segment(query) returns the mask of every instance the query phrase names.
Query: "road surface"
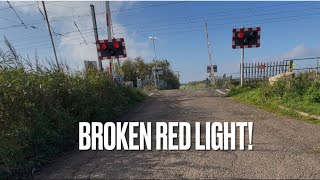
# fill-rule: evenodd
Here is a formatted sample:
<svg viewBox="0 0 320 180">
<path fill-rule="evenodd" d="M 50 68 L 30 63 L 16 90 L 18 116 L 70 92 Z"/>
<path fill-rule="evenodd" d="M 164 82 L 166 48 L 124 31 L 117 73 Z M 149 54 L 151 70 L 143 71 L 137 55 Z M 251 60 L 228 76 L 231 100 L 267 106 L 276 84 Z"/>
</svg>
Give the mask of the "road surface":
<svg viewBox="0 0 320 180">
<path fill-rule="evenodd" d="M 148 178 L 218 178 L 254 178 L 273 179 L 277 178 L 294 179 L 298 178 L 309 179 L 320 179 L 320 126 L 284 117 L 280 117 L 256 108 L 235 101 L 223 96 L 223 93 L 213 90 L 180 90 L 154 91 L 150 97 L 120 118 L 119 121 L 144 121 L 155 122 L 186 121 L 193 125 L 195 121 L 204 122 L 213 122 L 254 121 L 253 151 L 197 151 L 192 148 L 187 151 L 92 151 L 76 151 L 67 153 L 42 169 L 33 177 L 42 179 L 53 178 L 111 178 L 132 179 Z"/>
</svg>

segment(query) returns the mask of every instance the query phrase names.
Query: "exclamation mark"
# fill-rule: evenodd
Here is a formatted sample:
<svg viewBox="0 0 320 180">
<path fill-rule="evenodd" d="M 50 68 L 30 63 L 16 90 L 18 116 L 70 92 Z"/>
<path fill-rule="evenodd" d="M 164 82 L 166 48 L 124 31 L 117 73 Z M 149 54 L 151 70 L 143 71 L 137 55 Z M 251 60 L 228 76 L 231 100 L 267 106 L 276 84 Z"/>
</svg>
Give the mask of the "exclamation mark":
<svg viewBox="0 0 320 180">
<path fill-rule="evenodd" d="M 249 140 L 248 150 L 252 150 L 253 148 L 253 144 L 252 146 L 253 142 L 252 144 L 253 136 L 253 122 L 248 122 L 248 126 Z"/>
</svg>

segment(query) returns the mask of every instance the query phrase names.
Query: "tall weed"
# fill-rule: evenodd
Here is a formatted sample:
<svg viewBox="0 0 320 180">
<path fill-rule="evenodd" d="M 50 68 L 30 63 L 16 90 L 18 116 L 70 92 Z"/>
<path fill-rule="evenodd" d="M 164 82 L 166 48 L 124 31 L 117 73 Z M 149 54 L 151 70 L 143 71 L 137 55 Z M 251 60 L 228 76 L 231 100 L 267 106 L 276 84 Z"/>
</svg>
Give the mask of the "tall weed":
<svg viewBox="0 0 320 180">
<path fill-rule="evenodd" d="M 69 149 L 76 145 L 78 136 L 78 122 L 83 121 L 97 121 L 104 122 L 113 120 L 123 110 L 138 101 L 142 100 L 144 96 L 140 91 L 115 83 L 107 74 L 94 72 L 71 72 L 66 65 L 60 64 L 63 70 L 57 71 L 57 65 L 52 61 L 47 67 L 38 63 L 34 66 L 23 59 L 15 53 L 14 49 L 12 53 L 0 54 L 0 69 L 0 138 L 0 177 L 21 177 L 29 174 L 47 162 L 53 157 L 60 153 Z"/>
</svg>

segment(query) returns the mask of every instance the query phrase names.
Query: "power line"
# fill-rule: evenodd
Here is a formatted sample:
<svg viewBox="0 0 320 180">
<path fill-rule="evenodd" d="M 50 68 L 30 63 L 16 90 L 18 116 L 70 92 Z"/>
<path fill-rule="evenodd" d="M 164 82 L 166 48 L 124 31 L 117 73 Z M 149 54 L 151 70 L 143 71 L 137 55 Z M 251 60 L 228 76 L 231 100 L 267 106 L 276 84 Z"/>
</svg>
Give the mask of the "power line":
<svg viewBox="0 0 320 180">
<path fill-rule="evenodd" d="M 183 16 L 185 17 L 172 18 L 165 20 L 166 19 L 156 21 L 148 22 L 144 22 L 144 24 L 149 24 L 153 22 L 159 22 L 163 21 L 168 22 L 168 20 L 172 21 L 174 19 L 184 19 L 192 17 L 195 18 L 197 17 L 189 16 Z M 51 22 L 56 21 L 61 21 L 74 18 L 74 16 L 63 16 L 65 17 L 60 17 L 54 18 L 50 20 Z M 203 16 L 213 15 L 226 14 L 226 12 L 217 12 L 213 13 L 210 13 L 207 15 L 198 16 L 198 18 L 203 18 Z M 245 9 L 247 10 L 261 8 L 272 7 L 276 5 L 269 5 L 267 6 L 263 6 L 248 8 Z M 88 14 L 90 13 L 76 16 L 77 18 L 84 17 L 88 17 L 92 15 Z M 6 29 L 20 27 L 16 25 L 13 26 L 5 27 L 1 28 L 0 26 L 0 29 Z M 294 4 L 299 3 L 301 2 L 298 2 L 294 3 L 288 3 L 277 5 L 276 6 L 290 5 Z M 38 20 L 36 21 L 31 22 L 28 24 L 37 24 L 42 23 Z M 133 23 L 135 24 L 123 24 L 126 26 L 137 25 L 137 23 Z M 101 13 L 96 13 L 96 15 L 103 15 L 106 13 L 104 12 L 99 12 Z M 227 12 L 233 12 L 234 10 L 233 8 L 232 10 L 228 10 Z M 115 10 L 115 12 L 118 11 L 124 11 L 124 8 L 123 10 L 119 9 L 120 10 Z M 166 3 L 169 4 L 175 4 L 173 3 Z M 264 12 L 266 11 L 265 9 Z M 156 6 L 155 4 L 154 6 Z M 131 9 L 133 9 L 132 7 Z M 272 10 L 271 8 L 270 10 Z M 158 23 L 157 25 L 159 25 Z M 115 27 L 117 27 L 116 25 Z"/>
<path fill-rule="evenodd" d="M 252 21 L 249 23 L 254 23 L 265 24 L 278 22 L 287 21 L 294 21 L 299 20 L 304 18 L 305 17 L 295 16 L 288 16 L 287 19 L 279 18 L 274 18 L 264 19 L 261 21 Z M 182 34 L 188 32 L 202 31 L 202 29 L 191 29 L 193 30 L 179 31 L 179 33 L 177 34 L 176 30 L 175 32 L 163 33 L 158 33 L 158 35 L 166 35 L 166 37 L 168 37 L 167 35 L 174 34 L 175 38 L 178 35 L 184 35 Z M 209 26 L 213 27 L 217 29 L 218 28 L 234 27 L 234 23 L 223 23 L 221 24 L 214 24 Z M 73 38 L 71 39 L 67 39 L 64 41 L 59 41 L 62 42 L 68 41 L 72 40 L 80 39 L 82 38 Z M 320 15 L 320 13 L 314 13 L 310 14 L 306 14 L 309 16 L 316 15 Z M 89 36 L 83 36 L 85 37 L 89 37 L 92 35 L 87 35 Z M 90 32 L 86 32 L 88 33 L 92 33 L 92 31 Z M 227 26 L 225 26 L 229 24 L 231 25 Z M 299 18 L 294 18 L 294 17 L 298 17 Z M 246 25 L 248 24 L 243 24 Z M 174 30 L 176 29 L 171 29 Z M 85 34 L 84 32 L 83 34 Z M 29 43 L 30 45 L 30 42 Z"/>
<path fill-rule="evenodd" d="M 45 43 L 41 44 L 37 44 L 37 45 L 24 48 L 16 48 L 16 50 L 27 50 L 33 48 L 39 47 L 47 49 L 51 48 L 51 46 L 49 44 Z M 94 42 L 88 42 L 87 44 L 77 43 L 64 44 L 62 47 L 59 48 L 61 48 L 66 46 L 66 47 L 70 46 L 81 45 L 86 45 L 86 46 L 90 45 L 94 45 L 96 43 Z"/>
<path fill-rule="evenodd" d="M 62 36 L 61 34 L 55 32 L 52 26 L 49 24 L 50 27 L 54 35 L 57 36 L 59 35 Z M 40 13 L 43 17 L 44 20 L 46 20 L 45 16 L 41 10 L 37 1 L 38 7 L 38 9 Z"/>
<path fill-rule="evenodd" d="M 279 17 L 277 21 L 268 21 L 262 22 L 264 21 L 258 22 L 257 23 L 261 24 L 265 24 L 278 22 L 282 22 L 283 20 L 288 21 L 292 20 L 293 21 L 299 20 L 300 19 L 301 21 L 301 18 L 296 18 L 292 19 L 294 18 L 288 19 L 279 19 Z M 36 46 L 31 46 L 33 47 L 28 46 L 28 48 L 21 48 L 23 49 L 27 49 L 29 48 L 41 46 L 40 47 L 46 48 L 46 46 L 41 45 L 43 44 L 39 44 Z M 72 44 L 62 45 L 65 46 L 70 46 L 79 45 L 79 43 L 75 43 L 77 44 Z M 220 26 L 220 28 L 230 27 L 232 26 Z M 197 30 L 191 30 L 194 31 L 203 31 L 203 29 L 199 29 Z M 192 32 L 190 31 L 183 31 L 186 32 Z M 183 33 L 184 32 L 180 32 L 179 34 Z M 174 36 L 176 37 L 176 33 L 173 34 L 175 34 Z M 315 14 L 311 14 L 309 15 L 313 15 Z M 86 45 L 90 45 L 92 44 L 88 44 Z M 21 49 L 17 49 L 17 50 L 21 50 Z M 94 42 L 91 43 L 94 44 Z M 169 33 L 164 33 L 167 34 Z M 219 28 L 218 26 L 217 28 Z M 47 45 L 46 43 L 45 45 Z"/>
<path fill-rule="evenodd" d="M 87 44 L 87 43 L 81 32 L 78 27 L 75 21 L 74 20 L 74 25 L 75 25 L 78 31 L 86 44 Z"/>
<path fill-rule="evenodd" d="M 284 18 L 300 17 L 297 19 L 301 18 L 305 18 L 307 16 L 320 14 L 318 13 L 314 13 L 312 14 L 307 14 L 304 16 L 299 15 L 283 17 L 278 18 L 266 19 L 262 19 L 265 20 L 269 20 L 269 22 L 265 22 L 263 23 L 267 23 L 280 22 L 285 20 Z M 233 22 L 230 23 L 213 24 L 209 26 L 216 27 L 232 27 L 230 26 L 222 26 L 220 25 L 232 24 L 234 28 L 235 23 Z M 199 29 L 191 29 L 193 30 L 185 31 L 178 31 L 179 33 L 180 34 L 184 32 L 199 31 L 201 30 Z M 86 32 L 86 31 L 81 31 L 86 33 L 83 33 L 81 34 L 92 33 L 92 31 L 91 29 Z M 79 31 L 72 31 L 70 32 L 64 32 L 68 34 L 74 33 Z M 165 29 L 168 30 L 177 31 L 177 28 L 173 28 L 175 29 Z M 258 20 L 258 23 L 262 23 L 264 22 Z M 169 34 L 167 33 L 159 33 L 162 34 Z M 165 31 L 163 29 L 159 31 Z M 146 32 L 150 32 L 148 31 L 143 31 Z M 187 27 L 182 28 L 184 29 Z M 294 19 L 295 20 L 298 18 Z M 122 33 L 117 33 L 120 34 Z M 278 21 L 275 21 L 276 20 Z M 169 33 L 170 35 L 170 32 Z"/>
<path fill-rule="evenodd" d="M 174 2 L 164 3 L 152 5 L 144 6 L 140 7 L 136 7 L 124 9 L 119 9 L 111 11 L 112 12 L 114 13 L 119 12 L 128 11 L 140 9 L 143 9 L 155 7 L 164 6 L 176 4 L 182 3 L 186 3 L 188 1 L 181 1 L 177 2 Z M 70 8 L 74 8 L 69 6 L 64 5 L 52 4 L 50 5 L 61 7 Z M 87 8 L 87 6 L 79 6 L 81 7 L 76 7 L 79 8 Z"/>
<path fill-rule="evenodd" d="M 16 23 L 20 23 L 19 22 L 9 19 L 1 17 L 0 18 L 0 19 L 12 22 Z"/>
<path fill-rule="evenodd" d="M 176 4 L 182 3 L 186 3 L 188 1 L 182 1 L 178 2 L 175 2 L 165 3 L 153 5 L 146 6 L 133 8 L 121 9 L 115 10 L 110 12 L 114 12 L 112 13 L 116 12 L 129 11 L 139 9 L 144 9 L 154 7 L 164 6 Z"/>
<path fill-rule="evenodd" d="M 29 6 L 37 6 L 34 4 L 25 4 L 23 5 L 11 6 L 15 8 L 17 8 Z M 10 9 L 11 7 L 7 7 L 3 8 L 0 8 L 0 12 L 2 10 Z M 47 2 L 47 4 L 50 4 L 54 2 L 52 2 Z"/>
<path fill-rule="evenodd" d="M 164 28 L 160 29 L 158 28 L 156 29 L 142 30 L 135 31 L 135 33 L 148 32 L 162 31 L 166 31 L 182 29 L 194 28 L 194 25 L 189 25 L 191 26 L 186 26 L 174 28 Z M 281 18 L 294 17 L 299 17 L 303 15 L 300 14 L 299 15 L 295 15 L 289 16 L 279 17 Z M 277 14 L 284 13 L 286 12 L 281 12 L 279 13 L 270 13 L 262 14 L 261 16 L 267 15 L 270 14 Z M 210 25 L 211 26 L 221 25 L 230 24 L 230 21 L 229 23 L 222 23 L 218 24 Z M 311 15 L 320 14 L 318 13 L 313 13 L 311 14 L 305 14 L 302 16 L 307 16 Z M 246 22 L 243 19 L 243 17 L 237 17 L 236 19 L 240 19 L 242 22 Z M 257 17 L 260 15 L 255 15 L 251 17 Z M 226 19 L 235 19 L 236 18 L 225 18 Z M 320 7 L 316 8 L 312 8 L 315 9 L 320 9 Z M 220 20 L 225 20 L 223 19 L 217 19 Z M 306 11 L 306 9 L 302 10 L 305 11 Z M 214 21 L 218 21 L 216 20 L 211 20 Z M 234 24 L 233 21 L 231 24 Z M 279 18 L 275 18 L 278 19 L 280 19 Z M 200 22 L 201 21 L 197 22 L 200 23 Z M 208 22 L 210 22 L 209 20 Z M 143 29 L 145 29 L 144 27 Z"/>
<path fill-rule="evenodd" d="M 27 29 L 27 27 L 23 21 L 15 10 L 11 5 L 9 1 L 7 1 L 7 2 L 12 10 L 13 10 L 16 15 L 20 20 L 23 26 Z"/>
<path fill-rule="evenodd" d="M 253 23 L 261 25 L 261 24 L 265 24 L 279 22 L 287 21 L 285 22 L 292 21 L 302 20 L 306 21 L 305 17 L 301 17 L 300 15 L 295 15 L 297 16 L 290 16 L 284 17 L 288 19 L 278 18 L 274 18 L 264 19 L 256 21 L 252 21 L 245 23 L 239 23 L 239 27 L 240 26 L 246 25 L 244 26 L 250 25 Z M 236 27 L 238 26 L 234 24 L 236 23 L 221 23 L 222 24 L 217 24 L 209 25 L 207 25 L 216 29 L 221 28 L 229 28 Z M 182 33 L 187 32 L 202 31 L 202 29 L 192 29 L 194 30 L 179 31 L 179 34 L 177 34 L 176 30 L 175 32 L 167 33 L 156 33 L 159 35 L 164 35 L 173 34 L 176 36 Z M 304 15 L 306 16 L 309 16 L 320 15 L 320 13 L 313 13 L 309 14 Z M 176 29 L 172 29 L 170 30 L 174 30 Z M 229 26 L 225 26 L 228 25 L 229 24 Z M 187 29 L 186 27 L 185 29 Z M 265 21 L 266 20 L 268 21 Z"/>
<path fill-rule="evenodd" d="M 221 15 L 225 17 L 226 13 L 230 13 L 234 14 L 234 11 L 240 11 L 239 7 L 234 9 L 227 9 L 227 12 L 226 9 L 219 11 L 221 12 L 217 12 L 209 13 L 204 15 L 198 16 L 182 16 L 174 18 L 170 18 L 155 20 L 143 22 L 140 23 L 143 24 L 148 24 L 157 23 L 158 26 L 159 24 L 159 22 L 164 22 L 177 21 L 181 21 L 181 19 L 185 19 L 192 18 L 192 19 L 197 18 L 201 18 L 206 17 L 212 15 L 216 16 L 217 15 Z M 263 8 L 265 13 L 266 10 L 265 8 L 277 6 L 276 7 L 287 5 L 293 5 L 302 2 L 295 2 L 293 3 L 287 3 L 275 5 L 259 6 L 248 8 L 244 8 L 245 11 L 250 10 L 260 11 L 262 10 L 257 10 Z M 138 23 L 133 23 L 129 24 L 123 24 L 126 26 L 138 25 L 136 24 Z M 266 9 L 268 10 L 275 10 L 273 9 Z M 280 9 L 279 8 L 276 8 L 276 9 Z M 280 8 L 281 9 L 283 9 L 284 8 Z M 253 11 L 249 11 L 251 12 Z M 246 11 L 245 13 L 247 13 Z"/>
<path fill-rule="evenodd" d="M 134 10 L 136 9 L 147 8 L 160 6 L 169 5 L 181 3 L 184 3 L 182 2 L 173 2 L 169 3 L 165 3 L 153 5 L 140 7 L 124 9 L 118 9 L 110 12 L 118 12 Z M 54 18 L 50 20 L 51 22 L 54 21 L 58 21 L 62 20 L 71 19 L 75 17 L 73 16 L 63 16 L 65 17 L 60 17 Z M 92 16 L 88 13 L 89 14 L 86 14 L 75 16 L 79 18 L 80 17 L 88 17 Z M 105 12 L 98 12 L 100 13 L 96 13 L 96 15 L 105 15 Z M 36 23 L 40 21 L 34 21 L 30 23 L 34 24 Z M 61 5 L 59 5 L 63 7 L 65 6 Z M 71 8 L 73 7 L 68 7 Z"/>
<path fill-rule="evenodd" d="M 270 12 L 262 14 L 254 14 L 252 13 L 251 12 L 250 17 L 258 17 L 272 15 L 281 14 L 285 14 L 294 12 L 298 12 L 302 11 L 302 12 L 310 10 L 319 10 L 320 8 L 320 7 L 312 7 L 314 8 L 303 9 L 288 11 L 274 12 Z M 238 13 L 226 14 L 225 13 L 224 17 L 216 19 L 210 20 L 208 20 L 208 22 L 215 21 L 213 22 L 219 21 L 223 21 L 231 19 L 231 20 L 236 19 L 242 19 L 243 21 L 243 18 L 247 17 L 247 12 Z M 203 23 L 203 20 L 197 20 L 195 21 L 191 21 L 178 23 L 174 23 L 163 25 L 160 26 L 162 27 L 166 27 L 178 25 L 183 24 L 199 23 Z M 136 27 L 139 28 L 148 29 L 148 27 L 152 28 L 152 26 L 139 26 L 141 27 Z M 229 16 L 235 15 L 239 14 L 238 15 L 244 14 L 246 16 L 241 16 L 231 17 Z M 156 28 L 157 31 L 162 30 L 167 30 L 165 29 L 158 29 L 156 26 L 157 30 Z M 138 31 L 141 32 L 147 32 L 145 31 Z M 152 30 L 146 30 L 149 31 L 154 31 Z M 214 17 L 218 17 L 220 16 L 216 16 Z M 184 26 L 183 28 L 185 28 Z"/>
<path fill-rule="evenodd" d="M 211 23 L 210 27 L 218 27 L 222 25 L 233 24 L 234 24 L 234 22 L 230 22 L 228 23 L 212 24 Z M 262 19 L 265 20 L 272 20 L 276 19 L 296 17 L 300 17 L 300 15 L 293 15 L 295 16 L 290 16 L 278 18 L 274 18 Z M 189 27 L 184 27 L 182 28 L 178 28 L 162 29 L 158 30 L 161 31 L 168 30 L 175 31 L 179 29 L 184 29 Z M 89 30 L 84 30 L 83 29 L 82 34 L 92 33 L 93 32 L 92 29 L 87 29 Z M 60 34 L 65 35 L 77 32 L 79 31 L 70 31 L 68 32 L 62 32 L 58 34 Z M 317 15 L 319 13 L 313 13 L 311 14 L 305 14 L 305 16 Z M 181 32 L 191 32 L 195 30 L 188 30 L 186 31 L 178 31 Z M 169 34 L 167 33 L 160 33 L 163 34 Z M 102 28 L 97 28 L 100 29 L 104 29 Z M 150 32 L 148 31 L 143 31 L 146 32 Z M 123 34 L 121 33 L 116 33 L 119 34 Z M 224 25 L 223 27 L 225 27 Z"/>
</svg>

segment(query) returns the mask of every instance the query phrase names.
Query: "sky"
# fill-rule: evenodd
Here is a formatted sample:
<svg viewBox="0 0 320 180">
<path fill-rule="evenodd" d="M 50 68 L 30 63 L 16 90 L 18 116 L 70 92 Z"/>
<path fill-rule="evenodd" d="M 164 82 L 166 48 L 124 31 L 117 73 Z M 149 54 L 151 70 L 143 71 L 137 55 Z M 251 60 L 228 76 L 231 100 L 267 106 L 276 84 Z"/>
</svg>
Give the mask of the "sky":
<svg viewBox="0 0 320 180">
<path fill-rule="evenodd" d="M 320 56 L 320 37 L 319 33 L 320 25 L 320 2 L 230 2 L 197 2 L 155 1 L 151 2 L 135 1 L 110 1 L 112 16 L 113 30 L 115 38 L 125 38 L 128 57 L 133 58 L 140 56 L 148 62 L 154 60 L 154 51 L 152 41 L 148 38 L 153 35 L 157 38 L 155 42 L 157 59 L 166 59 L 171 63 L 173 71 L 179 71 L 182 83 L 204 79 L 208 77 L 206 67 L 209 63 L 204 24 L 206 20 L 208 26 L 209 40 L 212 46 L 211 50 L 214 64 L 218 65 L 218 75 L 228 75 L 238 76 L 241 53 L 239 49 L 232 49 L 232 29 L 243 27 L 261 27 L 261 48 L 245 49 L 245 62 L 263 62 L 278 61 L 293 58 L 299 58 Z M 50 23 L 54 33 L 53 37 L 57 48 L 57 55 L 63 59 L 74 69 L 82 69 L 84 65 L 84 60 L 97 60 L 97 56 L 90 10 L 90 3 L 95 6 L 100 39 L 107 39 L 105 11 L 105 1 L 90 2 L 82 1 L 47 1 L 46 6 Z M 0 47 L 4 49 L 3 36 L 7 38 L 21 55 L 32 57 L 36 50 L 40 59 L 54 57 L 46 23 L 42 14 L 43 10 L 42 3 L 34 1 L 9 1 L 12 7 L 5 1 L 1 1 L 0 8 Z M 301 66 L 311 66 L 316 62 L 309 62 L 309 64 L 301 64 Z M 103 61 L 103 66 L 107 66 L 107 61 Z"/>
</svg>

